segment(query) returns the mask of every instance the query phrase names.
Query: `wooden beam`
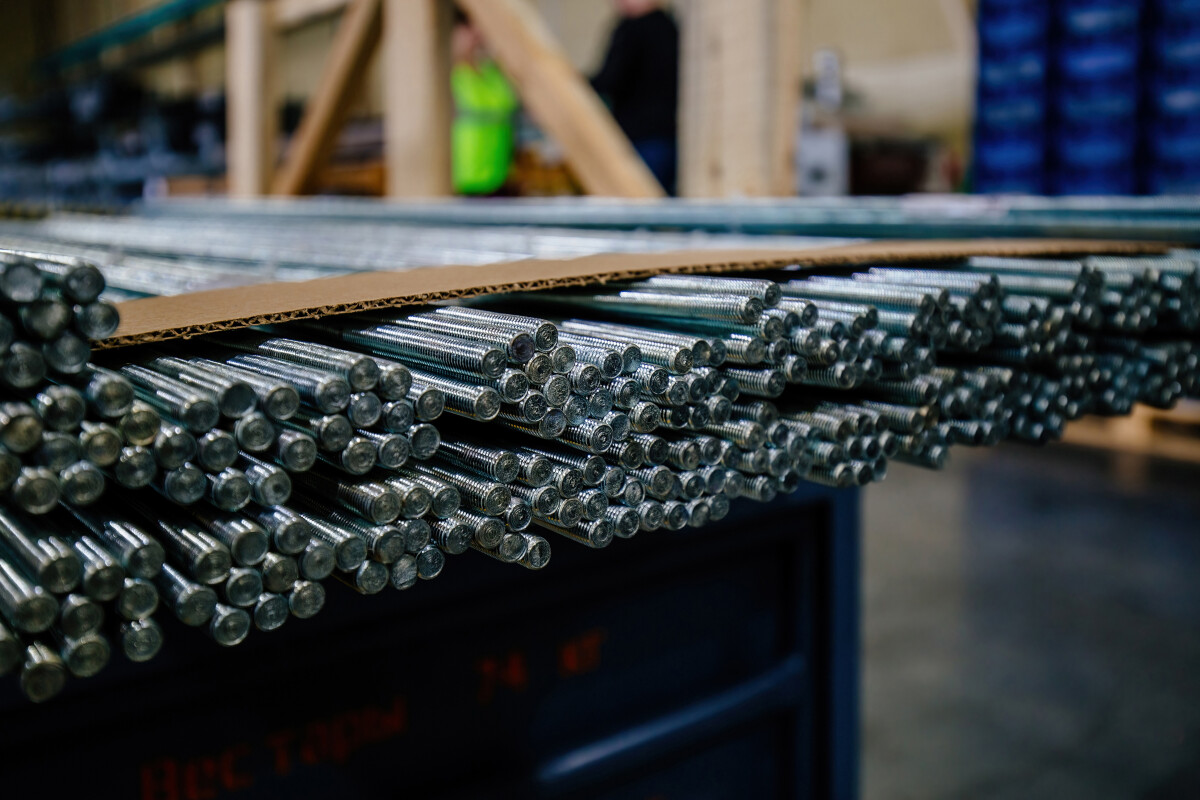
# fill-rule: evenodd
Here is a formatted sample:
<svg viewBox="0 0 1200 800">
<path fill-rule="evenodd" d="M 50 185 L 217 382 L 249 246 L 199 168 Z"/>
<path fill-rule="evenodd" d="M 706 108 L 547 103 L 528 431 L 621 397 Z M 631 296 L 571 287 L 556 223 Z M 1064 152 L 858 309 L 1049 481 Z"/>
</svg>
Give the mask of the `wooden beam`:
<svg viewBox="0 0 1200 800">
<path fill-rule="evenodd" d="M 278 5 L 275 17 L 275 23 L 277 27 L 284 30 L 302 26 L 312 21 L 341 12 L 347 4 L 348 0 L 276 0 Z"/>
<path fill-rule="evenodd" d="M 708 197 L 790 195 L 795 193 L 794 158 L 802 75 L 800 52 L 802 0 L 742 0 L 736 4 L 721 0 L 679 0 L 675 5 L 681 24 L 680 190 L 685 197 Z"/>
<path fill-rule="evenodd" d="M 308 101 L 300 124 L 292 139 L 286 158 L 272 186 L 273 194 L 298 195 L 311 190 L 316 173 L 327 160 L 350 107 L 353 90 L 362 84 L 362 79 L 380 38 L 381 24 L 381 0 L 351 0 L 339 24 L 317 88 Z"/>
<path fill-rule="evenodd" d="M 803 0 L 775 0 L 773 39 L 773 68 L 770 73 L 773 81 L 772 114 L 767 146 L 769 179 L 768 192 L 775 196 L 789 196 L 797 193 L 796 164 L 797 141 L 801 124 L 800 109 L 803 92 L 803 75 L 802 50 Z"/>
<path fill-rule="evenodd" d="M 444 196 L 451 194 L 451 127 L 452 105 L 450 90 L 451 57 L 449 48 L 452 8 L 450 0 L 385 0 L 383 21 L 384 73 L 384 156 L 386 161 L 388 195 L 398 197 Z"/>
<path fill-rule="evenodd" d="M 721 102 L 719 111 L 721 172 L 723 177 L 722 196 L 762 196 L 768 194 L 767 139 L 771 116 L 770 76 L 767 68 L 770 62 L 770 42 L 769 11 L 773 0 L 741 0 L 737 3 L 716 3 L 720 10 L 712 19 L 721 38 L 721 63 L 718 78 L 721 84 Z"/>
<path fill-rule="evenodd" d="M 710 22 L 711 4 L 702 0 L 679 0 L 674 6 L 680 28 L 679 166 L 678 186 L 679 194 L 686 197 L 713 197 L 722 195 L 723 178 L 721 174 L 720 147 L 721 130 L 717 118 L 721 98 L 720 65 L 720 39 L 715 33 L 717 26 Z"/>
<path fill-rule="evenodd" d="M 559 144 L 568 163 L 588 193 L 633 198 L 661 197 L 663 191 L 596 94 L 573 67 L 536 11 L 524 0 L 456 0 L 479 29 L 506 75 L 512 80 L 527 109 L 543 130 Z"/>
<path fill-rule="evenodd" d="M 249 197 L 265 194 L 270 185 L 277 128 L 277 112 L 274 89 L 275 58 L 274 31 L 271 21 L 274 3 L 267 0 L 230 0 L 226 7 L 227 111 L 227 166 L 230 196 Z"/>
</svg>

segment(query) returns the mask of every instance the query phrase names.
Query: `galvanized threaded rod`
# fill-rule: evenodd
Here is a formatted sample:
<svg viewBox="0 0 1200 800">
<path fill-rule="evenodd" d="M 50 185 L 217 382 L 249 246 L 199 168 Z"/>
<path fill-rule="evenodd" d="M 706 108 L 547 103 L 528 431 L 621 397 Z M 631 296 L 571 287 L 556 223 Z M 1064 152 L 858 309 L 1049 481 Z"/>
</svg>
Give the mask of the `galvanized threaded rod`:
<svg viewBox="0 0 1200 800">
<path fill-rule="evenodd" d="M 520 334 L 533 338 L 537 352 L 520 372 L 506 365 L 496 376 L 475 376 L 443 354 L 393 355 L 388 405 L 349 378 L 351 363 L 384 372 L 370 345 L 341 342 L 339 360 L 312 361 L 303 327 L 247 336 L 247 342 L 288 341 L 289 352 L 250 355 L 271 366 L 268 376 L 217 362 L 178 371 L 154 369 L 144 383 L 187 393 L 217 385 L 254 396 L 250 404 L 266 410 L 265 380 L 298 398 L 303 387 L 308 404 L 287 427 L 271 423 L 297 411 L 236 411 L 230 398 L 217 394 L 224 424 L 195 438 L 129 401 L 127 384 L 89 366 L 54 396 L 42 389 L 32 410 L 12 408 L 0 439 L 12 461 L 12 499 L 32 511 L 58 498 L 85 503 L 90 457 L 126 486 L 149 484 L 171 497 L 184 498 L 193 473 L 204 478 L 213 504 L 231 506 L 239 485 L 245 498 L 286 474 L 267 457 L 293 469 L 302 492 L 339 509 L 320 518 L 364 545 L 373 556 L 339 578 L 361 593 L 406 586 L 440 573 L 446 555 L 466 546 L 510 563 L 536 562 L 536 542 L 519 531 L 535 517 L 586 543 L 662 526 L 674 530 L 723 517 L 733 496 L 767 500 L 808 478 L 844 486 L 883 478 L 891 457 L 935 468 L 944 464 L 948 446 L 990 444 L 1005 436 L 1043 441 L 1060 435 L 1064 422 L 1090 410 L 1121 412 L 1139 401 L 1165 405 L 1200 388 L 1200 357 L 1188 340 L 1200 318 L 1195 266 L 1165 268 L 1134 258 L 1068 271 L 1027 265 L 995 276 L 974 270 L 879 271 L 849 278 L 809 277 L 804 285 L 873 292 L 877 298 L 790 300 L 747 321 L 694 320 L 657 311 L 721 298 L 661 282 L 632 302 L 610 293 L 622 311 L 589 306 L 589 313 L 625 320 L 568 333 L 555 351 L 555 327 L 544 320 L 467 309 L 427 311 L 426 335 L 469 345 L 473 329 L 510 359 Z M 248 564 L 259 557 L 264 593 L 254 596 L 254 577 L 237 573 L 221 583 L 228 607 L 214 603 L 208 634 L 221 643 L 234 644 L 252 627 L 277 628 L 281 600 L 298 617 L 321 605 L 295 586 L 302 574 L 313 588 L 339 565 L 336 551 L 279 507 L 255 516 L 212 517 L 204 505 L 190 519 Z M 413 419 L 437 416 L 429 401 L 441 391 L 412 381 L 411 365 L 446 386 L 480 386 L 507 404 L 486 434 L 479 422 L 462 423 L 441 456 L 436 428 Z M 325 464 L 305 474 L 319 450 L 344 469 L 351 449 L 401 469 L 371 474 L 380 480 L 347 480 Z M 62 305 L 34 297 L 20 317 L 29 336 L 51 336 L 62 324 Z M 315 411 L 314 381 L 330 375 L 346 384 L 348 416 Z M 138 542 L 108 527 L 96 540 L 120 567 L 132 566 Z M 540 446 L 547 451 L 596 450 L 580 468 L 521 449 L 537 436 L 561 439 Z M 84 641 L 89 598 L 69 599 L 72 641 Z M 106 562 L 96 552 L 72 548 L 84 563 L 82 595 Z M 630 329 L 646 329 L 646 363 L 630 370 Z M 429 524 L 417 518 L 392 524 L 391 513 L 420 516 L 433 506 L 444 515 L 431 546 Z M 181 534 L 156 528 L 152 542 L 164 537 L 177 567 L 188 561 L 173 541 Z M 70 648 L 67 667 L 78 672 L 98 661 Z M 895 299 L 928 297 L 933 305 L 915 312 Z M 244 451 L 230 462 L 220 447 L 231 440 Z M 747 398 L 782 395 L 783 413 L 770 401 Z M 414 471 L 403 458 L 433 458 Z M 309 453 L 284 456 L 284 441 Z M 211 459 L 201 458 L 200 441 L 211 442 Z M 23 453 L 44 467 L 21 467 Z M 1142 332 L 1168 319 L 1152 339 Z M 647 435 L 662 420 L 664 436 Z M 176 359 L 174 345 L 157 359 Z M 716 288 L 715 281 L 677 279 Z M 499 488 L 490 501 L 481 487 Z"/>
</svg>

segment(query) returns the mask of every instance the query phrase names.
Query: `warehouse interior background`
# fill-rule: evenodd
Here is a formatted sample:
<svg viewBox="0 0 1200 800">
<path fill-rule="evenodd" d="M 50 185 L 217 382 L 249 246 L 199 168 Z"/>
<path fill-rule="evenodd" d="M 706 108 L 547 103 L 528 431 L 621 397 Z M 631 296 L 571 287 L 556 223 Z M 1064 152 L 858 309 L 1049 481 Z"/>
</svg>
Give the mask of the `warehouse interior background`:
<svg viewBox="0 0 1200 800">
<path fill-rule="evenodd" d="M 969 4 L 952 0 L 921 0 L 882 8 L 870 2 L 763 2 L 735 10 L 699 0 L 675 4 L 684 34 L 681 113 L 716 124 L 722 111 L 709 85 L 722 73 L 744 83 L 747 94 L 736 112 L 745 127 L 726 145 L 748 163 L 713 166 L 712 141 L 681 142 L 682 158 L 697 165 L 681 171 L 680 192 L 692 196 L 821 193 L 896 194 L 909 191 L 958 189 L 963 185 L 970 132 L 975 70 L 974 25 Z M 224 3 L 166 3 L 176 9 L 151 29 L 111 34 L 113 24 L 165 6 L 154 1 L 90 2 L 17 0 L 6 5 L 3 56 L 5 137 L 10 180 L 19 180 L 12 167 L 35 158 L 56 163 L 62 191 L 70 191 L 71 166 L 102 155 L 131 178 L 145 175 L 144 192 L 182 194 L 223 191 L 226 82 L 231 65 L 226 52 Z M 268 72 L 282 143 L 295 128 L 305 101 L 315 93 L 333 46 L 342 4 L 335 1 L 281 4 Z M 384 172 L 385 55 L 372 53 L 347 97 L 347 120 L 322 191 L 375 195 L 388 193 Z M 580 0 L 544 0 L 532 4 L 570 63 L 587 77 L 599 70 L 618 11 L 613 3 Z M 563 166 L 562 149 L 524 115 L 519 131 L 513 191 L 524 194 L 554 194 L 581 190 Z M 818 68 L 828 89 L 804 112 L 814 163 L 798 170 L 816 184 L 800 188 L 793 174 L 779 184 L 778 170 L 751 164 L 758 138 L 775 136 L 774 151 L 793 155 L 801 81 L 815 98 Z M 43 69 L 67 79 L 71 96 L 30 96 L 46 86 Z M 780 96 L 796 95 L 779 120 L 763 111 Z M 770 22 L 778 12 L 795 19 L 785 35 Z M 56 123 L 87 120 L 87 134 Z M 775 88 L 775 77 L 788 75 L 795 85 Z M 741 173 L 724 184 L 712 172 Z M 728 69 L 713 54 L 720 51 L 730 60 Z M 127 197 L 136 187 L 122 185 L 117 192 Z M 704 64 L 717 68 L 715 75 L 703 75 Z M 730 29 L 722 13 L 742 25 Z M 156 157 L 154 168 L 139 162 Z M 48 128 L 59 141 L 45 139 Z"/>
<path fill-rule="evenodd" d="M 985 451 L 958 449 L 942 474 L 898 465 L 862 494 L 860 793 L 863 798 L 1200 798 L 1200 404 L 1190 399 L 1169 413 L 1140 406 L 1132 418 L 1072 422 L 1063 445 L 1044 448 L 1011 442 Z M 302 194 L 440 201 L 451 195 L 450 4 L 383 0 L 384 28 L 347 43 L 348 18 L 367 3 L 327 0 L 7 0 L 0 7 L 0 202 L 70 210 L 123 209 L 147 201 Z M 1113 83 L 1112 98 L 1136 97 L 1128 117 L 1034 111 L 1035 120 L 1011 120 L 1032 98 L 1053 106 L 1054 91 L 1017 77 L 998 89 L 980 77 L 1004 72 L 979 43 L 1031 7 L 1135 9 L 1147 26 L 1158 9 L 1179 6 L 1195 26 L 1175 32 L 1200 53 L 1200 6 L 1181 0 L 1061 0 L 1055 3 L 954 0 L 676 0 L 666 5 L 681 27 L 677 195 L 721 200 L 930 195 L 914 204 L 989 192 L 1087 196 L 1170 195 L 1192 204 L 1200 186 L 1200 70 Z M 581 92 L 603 62 L 622 4 L 600 0 L 514 0 L 554 44 L 510 77 L 519 98 L 513 159 L 502 184 L 478 193 L 506 198 L 593 194 L 651 197 L 662 193 L 626 140 L 592 132 L 593 108 L 556 82 L 572 72 Z M 1139 70 L 1171 43 L 1142 31 Z M 1178 117 L 1155 110 L 1159 90 L 1190 104 Z M 513 57 L 484 28 L 505 72 Z M 617 151 L 617 169 L 592 158 L 607 147 Z M 488 0 L 472 0 L 463 9 L 484 18 Z M 403 14 L 406 25 L 388 25 L 386 14 Z"/>
</svg>

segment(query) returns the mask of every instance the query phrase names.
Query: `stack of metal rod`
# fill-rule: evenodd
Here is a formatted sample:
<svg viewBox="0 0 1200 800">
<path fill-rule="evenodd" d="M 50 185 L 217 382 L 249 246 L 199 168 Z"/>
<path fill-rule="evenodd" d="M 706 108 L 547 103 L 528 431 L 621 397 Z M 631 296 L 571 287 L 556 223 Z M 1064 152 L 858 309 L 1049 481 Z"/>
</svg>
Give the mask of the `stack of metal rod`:
<svg viewBox="0 0 1200 800">
<path fill-rule="evenodd" d="M 464 238 L 462 228 L 396 225 L 385 221 L 347 222 L 306 220 L 301 224 L 278 224 L 232 213 L 219 219 L 156 219 L 134 216 L 61 215 L 35 221 L 0 221 L 0 247 L 39 253 L 50 249 L 62 256 L 90 259 L 103 266 L 109 300 L 188 293 L 205 289 L 278 281 L 299 281 L 364 270 L 397 270 L 443 264 L 482 264 L 530 258 L 569 258 L 598 253 L 717 248 L 769 248 L 799 251 L 808 247 L 839 244 L 850 240 L 788 236 L 756 236 L 729 234 L 596 231 L 531 227 L 475 228 Z"/>
<path fill-rule="evenodd" d="M 940 469 L 952 446 L 1055 439 L 1068 421 L 1086 413 L 1123 414 L 1137 401 L 1165 406 L 1200 389 L 1195 341 L 1200 320 L 1200 254 L 1180 250 L 1168 257 L 1061 260 L 983 258 L 905 268 L 867 267 L 826 275 L 787 271 L 763 277 L 662 276 L 598 289 L 493 296 L 465 305 L 377 311 L 106 353 L 101 363 L 10 390 L 36 396 L 0 433 L 20 442 L 12 471 L 42 470 L 13 485 L 0 511 L 0 672 L 16 668 L 25 694 L 41 701 L 60 691 L 68 674 L 85 678 L 105 666 L 114 638 L 132 661 L 154 657 L 163 639 L 154 615 L 170 615 L 226 646 L 320 610 L 331 581 L 364 595 L 412 587 L 441 573 L 447 558 L 473 551 L 498 562 L 540 570 L 561 538 L 595 549 L 619 539 L 695 527 L 723 518 L 739 496 L 766 502 L 806 480 L 842 488 L 881 480 L 894 460 Z M 113 485 L 104 498 L 71 495 L 67 480 L 37 464 L 43 439 L 72 401 L 77 410 L 65 430 L 89 467 Z"/>
<path fill-rule="evenodd" d="M 162 220 L 255 221 L 286 225 L 377 222 L 414 226 L 546 226 L 627 231 L 714 231 L 777 235 L 846 236 L 876 238 L 1070 237 L 1183 242 L 1200 242 L 1200 201 L 1189 195 L 1149 197 L 1088 196 L 1068 197 L 932 195 L 923 194 L 899 197 L 819 197 L 703 199 L 668 199 L 652 202 L 592 197 L 567 197 L 472 200 L 462 199 L 437 203 L 392 201 L 381 203 L 363 198 L 326 198 L 295 201 L 229 201 L 221 199 L 175 198 L 143 206 L 140 215 Z"/>
<path fill-rule="evenodd" d="M 21 467 L 0 514 L 0 674 L 19 667 L 21 690 L 37 702 L 59 693 L 68 675 L 83 678 L 96 674 L 109 662 L 114 639 L 131 662 L 152 659 L 162 646 L 162 628 L 153 617 L 159 608 L 225 646 L 240 644 L 252 629 L 275 631 L 289 619 L 315 616 L 325 602 L 324 580 L 332 576 L 363 594 L 407 587 L 440 574 L 447 549 L 430 543 L 435 533 L 422 518 L 436 503 L 437 512 L 457 516 L 461 499 L 449 485 L 435 491 L 394 472 L 371 485 L 347 481 L 375 469 L 398 470 L 411 458 L 427 460 L 440 445 L 439 431 L 425 421 L 441 415 L 446 398 L 440 389 L 416 382 L 404 364 L 353 354 L 339 354 L 307 342 L 291 348 L 272 337 L 241 337 L 205 347 L 205 355 L 142 352 L 136 359 L 114 360 L 111 369 L 90 364 L 42 389 L 22 417 L 13 412 L 3 441 L 23 434 L 36 458 L 43 424 L 62 429 L 97 480 L 89 495 L 67 490 L 75 472 L 54 473 L 42 467 Z M 74 410 L 70 425 L 57 423 L 65 406 Z M 454 547 L 464 542 L 462 530 L 449 530 Z M 306 491 L 293 500 L 293 480 Z M 111 488 L 99 503 L 107 478 Z"/>
<path fill-rule="evenodd" d="M 110 555 L 89 537 L 63 537 L 36 519 L 55 509 L 61 500 L 80 508 L 92 505 L 105 493 L 106 480 L 122 451 L 112 428 L 95 421 L 94 405 L 108 401 L 104 378 L 92 380 L 90 340 L 112 335 L 118 323 L 116 308 L 98 299 L 105 287 L 103 276 L 94 265 L 72 258 L 54 256 L 32 259 L 21 253 L 0 249 L 0 351 L 0 489 L 4 496 L 0 514 L 0 673 L 24 659 L 28 695 L 40 696 L 46 675 L 57 672 L 63 656 L 83 674 L 92 672 L 99 661 L 107 660 L 108 643 L 91 636 L 99 622 L 97 599 L 114 600 L 125 588 Z M 40 639 L 21 640 L 13 631 L 43 635 Z"/>
</svg>

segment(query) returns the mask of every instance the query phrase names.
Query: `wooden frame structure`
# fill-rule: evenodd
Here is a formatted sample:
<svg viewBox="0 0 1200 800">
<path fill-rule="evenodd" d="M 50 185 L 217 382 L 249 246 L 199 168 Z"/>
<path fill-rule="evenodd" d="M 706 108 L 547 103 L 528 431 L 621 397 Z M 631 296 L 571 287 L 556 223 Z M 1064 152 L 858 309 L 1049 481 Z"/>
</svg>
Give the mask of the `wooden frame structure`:
<svg viewBox="0 0 1200 800">
<path fill-rule="evenodd" d="M 325 164 L 348 111 L 350 99 L 381 40 L 385 47 L 385 149 L 389 196 L 438 196 L 450 193 L 449 0 L 230 0 L 227 10 L 230 102 L 228 122 L 231 195 L 248 196 L 267 192 L 291 196 L 311 191 L 316 173 Z M 542 21 L 523 0 L 456 0 L 493 46 L 494 54 L 538 124 L 557 141 L 586 192 L 631 198 L 659 198 L 663 191 L 592 90 L 572 66 Z M 290 27 L 340 9 L 343 15 L 318 85 L 277 175 L 271 180 L 273 129 L 269 123 L 273 72 L 270 61 L 272 26 Z"/>
<path fill-rule="evenodd" d="M 171 60 L 226 35 L 228 131 L 228 191 L 233 196 L 304 193 L 332 181 L 327 159 L 375 51 L 383 43 L 386 164 L 337 168 L 340 173 L 359 171 L 347 185 L 382 192 L 395 196 L 436 196 L 450 193 L 449 20 L 454 2 L 473 17 L 538 124 L 555 140 L 586 191 L 629 198 L 655 198 L 663 193 L 606 110 L 572 66 L 529 0 L 225 0 L 225 24 L 214 21 L 197 30 L 182 27 L 183 39 L 158 45 L 155 60 Z M 794 192 L 794 154 L 801 81 L 800 44 L 802 0 L 672 0 L 681 25 L 680 186 L 688 197 L 786 195 Z M 276 102 L 277 35 L 336 14 L 343 17 L 306 114 L 278 173 Z M 165 31 L 221 0 L 160 0 L 156 3 L 137 2 L 140 10 L 67 46 L 48 61 L 58 65 L 94 57 L 161 28 Z"/>
<path fill-rule="evenodd" d="M 282 165 L 272 183 L 272 193 L 282 195 L 299 195 L 311 191 L 317 171 L 327 163 L 338 135 L 345 121 L 355 89 L 360 86 L 381 37 L 382 23 L 382 0 L 351 0 L 344 12 L 315 92 L 309 101 Z"/>
<path fill-rule="evenodd" d="M 404 197 L 444 196 L 450 193 L 449 23 L 452 0 L 230 0 L 228 13 L 230 96 L 230 185 L 232 194 L 297 194 L 309 191 L 344 121 L 349 95 L 359 85 L 373 50 L 382 41 L 385 63 L 385 157 L 388 195 Z M 802 80 L 800 32 L 803 0 L 675 0 L 681 24 L 680 189 L 688 197 L 791 195 L 795 190 L 795 148 Z M 536 122 L 560 145 L 570 166 L 588 193 L 634 198 L 654 198 L 663 193 L 601 102 L 571 65 L 550 32 L 526 0 L 455 0 L 479 27 Z M 291 28 L 337 12 L 343 14 L 321 81 L 278 176 L 270 178 L 274 129 L 264 110 L 271 91 L 270 31 Z"/>
</svg>

